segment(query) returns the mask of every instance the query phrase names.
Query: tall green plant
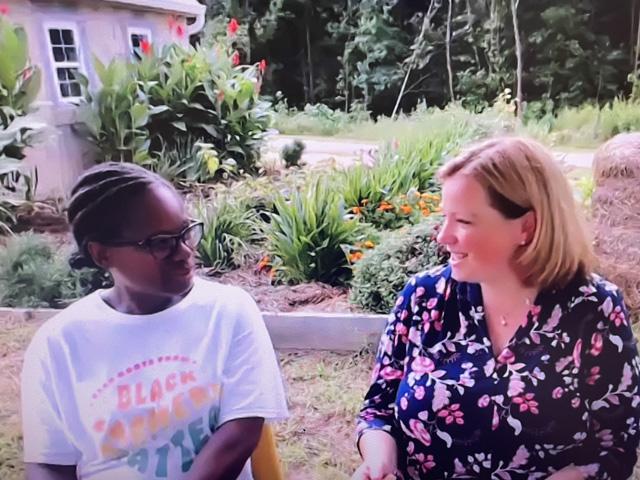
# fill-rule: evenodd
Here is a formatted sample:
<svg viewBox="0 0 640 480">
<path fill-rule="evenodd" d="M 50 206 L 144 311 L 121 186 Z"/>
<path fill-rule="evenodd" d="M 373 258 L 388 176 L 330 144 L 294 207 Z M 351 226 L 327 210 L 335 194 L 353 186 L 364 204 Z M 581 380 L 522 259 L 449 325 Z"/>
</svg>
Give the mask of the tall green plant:
<svg viewBox="0 0 640 480">
<path fill-rule="evenodd" d="M 85 120 L 94 141 L 106 159 L 137 162 L 158 170 L 167 166 L 162 156 L 175 151 L 181 152 L 186 142 L 206 144 L 222 165 L 233 165 L 237 173 L 257 174 L 256 163 L 260 146 L 271 120 L 269 103 L 260 98 L 259 91 L 264 65 L 237 65 L 237 57 L 224 44 L 210 49 L 169 45 L 157 53 L 149 47 L 139 61 L 129 63 L 118 59 L 105 66 L 96 60 L 96 70 L 103 86 L 95 95 L 88 94 L 89 107 Z M 178 180 L 188 180 L 196 172 L 196 181 L 203 182 L 211 180 L 224 170 L 201 168 L 200 159 L 193 156 L 193 163 L 177 169 Z"/>
<path fill-rule="evenodd" d="M 267 230 L 268 248 L 272 260 L 276 278 L 281 281 L 294 284 L 312 281 L 317 281 L 335 285 L 345 284 L 351 276 L 351 269 L 346 255 L 347 247 L 355 243 L 362 230 L 357 220 L 348 216 L 341 198 L 330 186 L 328 179 L 320 178 L 298 191 L 293 192 L 289 199 L 280 194 L 275 200 L 275 213 L 271 214 Z"/>
<path fill-rule="evenodd" d="M 35 184 L 33 179 L 25 172 L 21 160 L 25 158 L 24 149 L 37 142 L 39 136 L 44 130 L 44 124 L 34 120 L 30 113 L 31 106 L 39 91 L 41 79 L 40 68 L 29 64 L 27 36 L 23 28 L 12 24 L 6 17 L 0 16 L 0 98 L 0 232 L 10 231 L 10 226 L 13 222 L 12 203 L 7 197 L 13 196 L 19 189 L 26 190 L 26 195 L 31 196 Z"/>
<path fill-rule="evenodd" d="M 211 272 L 222 272 L 242 266 L 248 257 L 256 251 L 256 245 L 263 240 L 264 236 L 260 227 L 260 222 L 257 214 L 241 201 L 235 201 L 229 196 L 220 196 L 214 199 L 201 200 L 195 204 L 195 215 L 204 222 L 204 235 L 198 249 L 199 259 L 205 267 L 209 268 Z"/>
</svg>

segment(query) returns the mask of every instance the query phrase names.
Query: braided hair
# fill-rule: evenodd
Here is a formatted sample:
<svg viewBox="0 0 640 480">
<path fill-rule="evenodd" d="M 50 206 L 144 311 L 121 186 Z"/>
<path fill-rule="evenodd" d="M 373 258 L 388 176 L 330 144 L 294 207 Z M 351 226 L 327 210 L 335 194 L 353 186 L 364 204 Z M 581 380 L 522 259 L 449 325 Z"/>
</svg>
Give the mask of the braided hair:
<svg viewBox="0 0 640 480">
<path fill-rule="evenodd" d="M 83 173 L 72 188 L 67 215 L 78 250 L 71 257 L 69 261 L 70 266 L 75 269 L 88 268 L 100 268 L 93 260 L 87 248 L 89 241 L 107 241 L 118 237 L 125 226 L 126 216 L 122 213 L 128 211 L 129 207 L 136 198 L 143 194 L 153 185 L 164 185 L 173 190 L 173 186 L 162 177 L 135 164 L 109 162 L 94 166 Z"/>
</svg>

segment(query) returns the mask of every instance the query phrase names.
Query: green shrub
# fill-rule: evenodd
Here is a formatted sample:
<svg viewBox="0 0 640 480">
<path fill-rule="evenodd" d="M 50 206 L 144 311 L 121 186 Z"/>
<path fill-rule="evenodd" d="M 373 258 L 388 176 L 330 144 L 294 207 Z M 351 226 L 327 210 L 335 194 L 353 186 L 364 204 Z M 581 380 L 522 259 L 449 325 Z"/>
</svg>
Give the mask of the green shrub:
<svg viewBox="0 0 640 480">
<path fill-rule="evenodd" d="M 102 273 L 87 270 L 80 272 L 71 270 L 67 262 L 68 256 L 66 251 L 61 251 L 42 235 L 26 234 L 9 238 L 5 247 L 0 252 L 0 305 L 8 307 L 40 308 L 44 307 L 59 308 L 97 288 L 106 287 L 106 278 Z"/>
<path fill-rule="evenodd" d="M 268 249 L 277 280 L 293 284 L 315 281 L 336 285 L 345 284 L 351 276 L 351 270 L 347 257 L 347 247 L 355 243 L 363 230 L 357 220 L 346 216 L 344 205 L 336 191 L 332 190 L 327 179 L 319 178 L 300 190 L 292 193 L 290 198 L 286 198 L 281 194 L 276 197 L 274 205 L 275 213 L 270 215 L 270 223 L 267 229 Z"/>
<path fill-rule="evenodd" d="M 401 143 L 385 145 L 377 154 L 377 158 L 372 165 L 358 164 L 342 172 L 337 173 L 335 180 L 337 191 L 341 192 L 346 206 L 353 212 L 358 214 L 361 220 L 382 229 L 393 229 L 416 221 L 422 210 L 428 209 L 433 212 L 437 206 L 430 200 L 424 200 L 420 206 L 408 204 L 405 199 L 413 193 L 437 194 L 438 188 L 434 177 L 437 170 L 446 156 L 456 152 L 459 147 L 468 138 L 468 133 L 463 132 L 464 124 L 458 124 L 434 134 L 416 136 Z M 403 206 L 410 207 L 417 214 L 401 214 Z"/>
<path fill-rule="evenodd" d="M 380 313 L 388 313 L 393 306 L 396 297 L 411 276 L 417 273 L 446 262 L 447 258 L 444 251 L 437 244 L 435 238 L 439 222 L 438 218 L 433 218 L 411 227 L 406 227 L 386 235 L 375 249 L 369 251 L 355 264 L 350 294 L 350 301 L 366 311 Z"/>
<path fill-rule="evenodd" d="M 295 167 L 299 166 L 299 163 L 305 149 L 305 144 L 301 141 L 299 139 L 295 139 L 294 141 L 286 145 L 282 148 L 281 155 L 284 161 L 287 168 Z"/>
<path fill-rule="evenodd" d="M 226 196 L 218 196 L 207 200 L 202 200 L 195 205 L 196 216 L 204 222 L 204 235 L 198 249 L 199 258 L 204 267 L 209 268 L 211 273 L 223 272 L 243 265 L 248 257 L 256 251 L 256 245 L 263 240 L 264 236 L 259 226 L 259 219 L 256 213 L 243 202 L 235 201 L 231 198 Z"/>
<path fill-rule="evenodd" d="M 185 169 L 178 169 L 179 180 L 185 180 L 189 173 L 196 176 L 199 182 L 211 181 L 219 171 L 203 167 L 191 154 L 184 155 L 186 143 L 207 144 L 221 164 L 233 164 L 239 173 L 257 174 L 256 163 L 263 138 L 271 121 L 271 105 L 258 97 L 261 74 L 259 66 L 235 66 L 227 46 L 219 45 L 214 48 L 185 48 L 171 44 L 158 53 L 149 52 L 138 61 L 113 60 L 106 66 L 93 59 L 102 86 L 95 95 L 87 94 L 88 105 L 84 113 L 84 123 L 88 128 L 90 137 L 102 152 L 103 160 L 129 161 L 147 165 L 152 169 L 161 169 L 164 160 L 160 157 L 176 149 L 177 159 L 191 162 Z M 84 77 L 85 88 L 89 82 Z"/>
</svg>

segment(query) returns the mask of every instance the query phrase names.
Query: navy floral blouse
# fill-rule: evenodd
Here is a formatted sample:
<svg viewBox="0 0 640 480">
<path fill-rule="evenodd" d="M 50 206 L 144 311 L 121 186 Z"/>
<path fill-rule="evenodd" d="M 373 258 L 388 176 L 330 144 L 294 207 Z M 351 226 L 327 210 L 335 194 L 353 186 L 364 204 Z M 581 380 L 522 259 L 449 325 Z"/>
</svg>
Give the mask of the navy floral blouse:
<svg viewBox="0 0 640 480">
<path fill-rule="evenodd" d="M 359 415 L 358 431 L 361 435 L 366 429 L 382 429 L 392 434 L 397 441 L 399 477 L 403 479 L 477 478 L 482 479 L 543 479 L 568 465 L 578 466 L 587 479 L 627 479 L 632 473 L 639 441 L 640 396 L 638 390 L 640 363 L 621 294 L 616 286 L 595 275 L 585 280 L 576 280 L 561 290 L 540 292 L 526 319 L 500 354 L 494 356 L 485 321 L 480 285 L 453 281 L 449 267 L 441 267 L 411 279 L 398 299 L 380 343 L 371 385 Z"/>
</svg>

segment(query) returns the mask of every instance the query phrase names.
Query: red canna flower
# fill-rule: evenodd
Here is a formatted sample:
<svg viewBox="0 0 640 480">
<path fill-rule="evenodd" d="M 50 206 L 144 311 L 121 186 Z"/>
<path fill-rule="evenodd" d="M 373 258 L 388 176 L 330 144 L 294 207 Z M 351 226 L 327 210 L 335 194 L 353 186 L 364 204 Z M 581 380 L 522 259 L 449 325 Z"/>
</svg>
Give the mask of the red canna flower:
<svg viewBox="0 0 640 480">
<path fill-rule="evenodd" d="M 236 66 L 240 64 L 240 55 L 238 51 L 235 51 L 232 56 L 231 59 L 233 65 Z"/>
<path fill-rule="evenodd" d="M 8 5 L 3 5 L 0 5 L 0 16 L 6 16 L 8 15 L 10 10 Z"/>
<path fill-rule="evenodd" d="M 143 54 L 147 56 L 148 56 L 152 55 L 153 51 L 151 43 L 148 40 L 144 39 L 140 42 L 140 48 Z"/>
<path fill-rule="evenodd" d="M 265 72 L 267 67 L 267 63 L 266 60 L 262 59 L 259 64 L 259 70 L 262 75 L 264 75 Z"/>
<path fill-rule="evenodd" d="M 229 37 L 230 36 L 235 36 L 239 28 L 239 24 L 237 20 L 233 17 L 228 24 L 227 29 Z"/>
<path fill-rule="evenodd" d="M 182 24 L 178 24 L 175 28 L 175 32 L 179 39 L 180 38 L 184 38 L 185 34 L 185 28 Z"/>
</svg>

